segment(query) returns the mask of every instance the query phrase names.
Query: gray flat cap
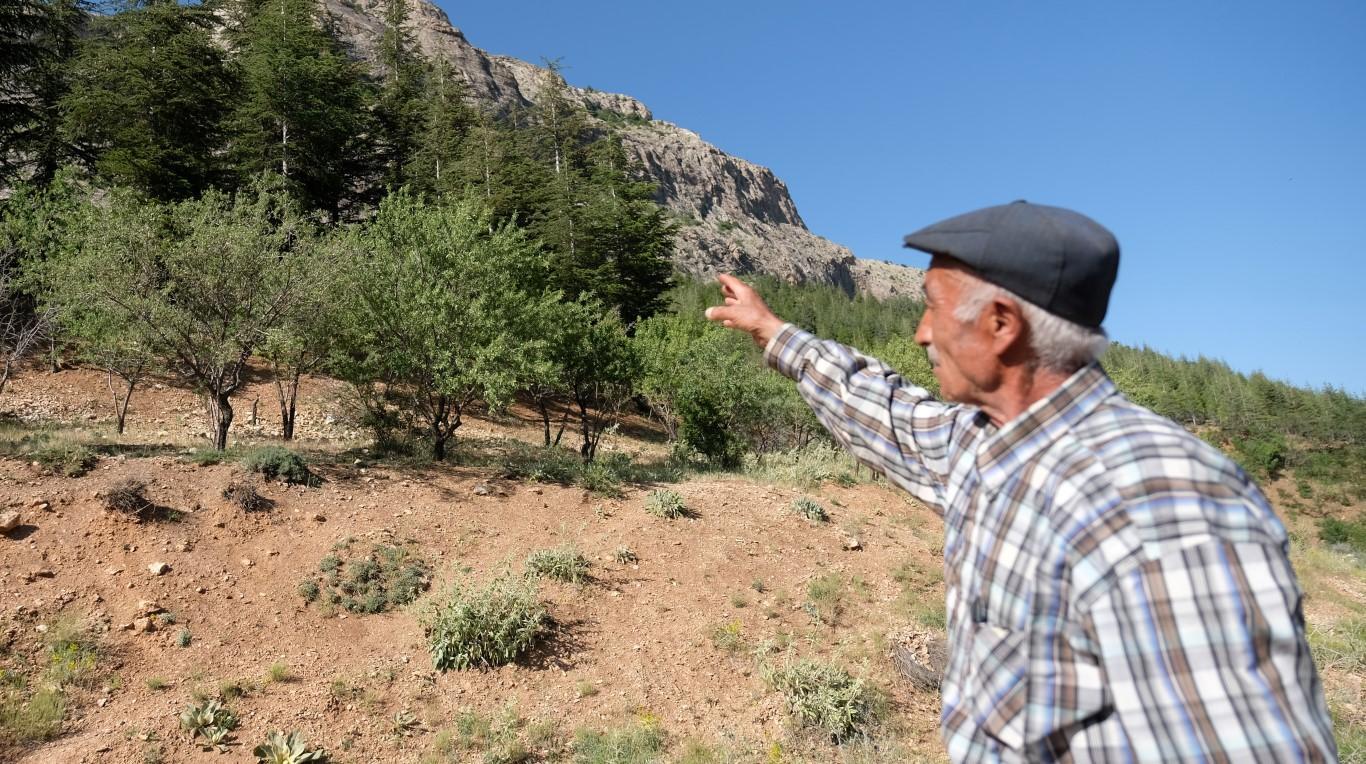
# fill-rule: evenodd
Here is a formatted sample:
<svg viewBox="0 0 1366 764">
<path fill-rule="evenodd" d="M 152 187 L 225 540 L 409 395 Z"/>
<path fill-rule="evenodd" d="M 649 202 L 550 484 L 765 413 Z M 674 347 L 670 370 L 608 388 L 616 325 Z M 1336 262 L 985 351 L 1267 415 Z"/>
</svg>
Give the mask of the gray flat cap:
<svg viewBox="0 0 1366 764">
<path fill-rule="evenodd" d="M 949 256 L 973 268 L 983 279 L 1011 291 L 1047 311 L 1087 327 L 1099 328 L 1105 316 L 1119 264 L 1119 246 L 1111 232 L 1084 215 L 1067 209 L 1017 201 L 1010 204 L 988 207 L 941 221 L 905 236 L 905 246 L 935 255 Z"/>
</svg>

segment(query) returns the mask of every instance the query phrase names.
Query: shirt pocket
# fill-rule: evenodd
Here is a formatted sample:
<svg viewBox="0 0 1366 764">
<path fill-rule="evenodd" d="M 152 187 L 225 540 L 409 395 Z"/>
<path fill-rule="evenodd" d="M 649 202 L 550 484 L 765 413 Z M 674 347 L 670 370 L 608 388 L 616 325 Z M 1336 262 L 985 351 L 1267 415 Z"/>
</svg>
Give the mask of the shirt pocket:
<svg viewBox="0 0 1366 764">
<path fill-rule="evenodd" d="M 1004 747 L 1016 751 L 1024 747 L 1026 714 L 1028 695 L 1028 631 L 1002 628 L 988 623 L 974 625 L 972 636 L 972 657 L 975 679 L 965 688 L 979 729 Z"/>
</svg>

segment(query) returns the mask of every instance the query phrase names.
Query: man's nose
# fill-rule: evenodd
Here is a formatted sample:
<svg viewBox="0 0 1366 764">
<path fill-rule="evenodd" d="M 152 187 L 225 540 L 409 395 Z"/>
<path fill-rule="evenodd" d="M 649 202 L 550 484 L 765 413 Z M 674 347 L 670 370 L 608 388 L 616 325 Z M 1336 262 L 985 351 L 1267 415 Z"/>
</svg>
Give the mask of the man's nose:
<svg viewBox="0 0 1366 764">
<path fill-rule="evenodd" d="M 927 321 L 923 316 L 918 324 L 914 339 L 916 343 L 923 347 L 928 347 L 932 342 L 932 333 Z"/>
</svg>

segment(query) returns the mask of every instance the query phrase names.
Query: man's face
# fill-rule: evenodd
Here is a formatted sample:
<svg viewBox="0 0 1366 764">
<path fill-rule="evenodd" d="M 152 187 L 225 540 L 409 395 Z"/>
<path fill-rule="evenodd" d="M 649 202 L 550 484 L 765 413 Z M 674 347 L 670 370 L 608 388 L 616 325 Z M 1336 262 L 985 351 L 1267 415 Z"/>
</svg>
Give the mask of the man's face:
<svg viewBox="0 0 1366 764">
<path fill-rule="evenodd" d="M 935 375 L 940 385 L 940 396 L 946 400 L 972 404 L 980 403 L 980 393 L 995 385 L 997 361 L 991 345 L 991 335 L 982 321 L 962 322 L 954 315 L 960 300 L 971 288 L 963 269 L 952 261 L 937 257 L 932 262 L 925 279 L 926 309 L 915 335 L 916 342 L 926 348 Z"/>
</svg>

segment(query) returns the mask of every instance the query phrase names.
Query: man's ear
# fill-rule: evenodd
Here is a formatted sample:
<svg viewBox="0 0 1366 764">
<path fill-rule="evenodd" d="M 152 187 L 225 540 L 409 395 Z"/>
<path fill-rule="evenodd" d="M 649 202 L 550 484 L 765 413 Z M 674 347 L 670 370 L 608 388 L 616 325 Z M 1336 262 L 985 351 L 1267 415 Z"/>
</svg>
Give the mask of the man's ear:
<svg viewBox="0 0 1366 764">
<path fill-rule="evenodd" d="M 1023 349 L 1023 344 L 1026 340 L 1027 326 L 1023 312 L 1017 301 L 1004 296 L 996 296 L 983 312 L 988 321 L 987 329 L 990 334 L 990 341 L 998 356 L 1004 357 L 1011 354 L 1012 350 Z"/>
</svg>

